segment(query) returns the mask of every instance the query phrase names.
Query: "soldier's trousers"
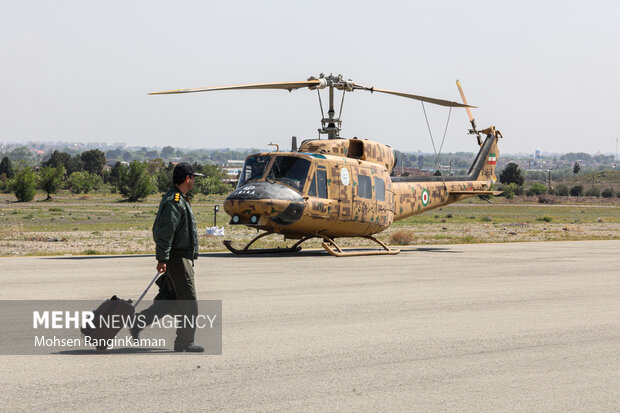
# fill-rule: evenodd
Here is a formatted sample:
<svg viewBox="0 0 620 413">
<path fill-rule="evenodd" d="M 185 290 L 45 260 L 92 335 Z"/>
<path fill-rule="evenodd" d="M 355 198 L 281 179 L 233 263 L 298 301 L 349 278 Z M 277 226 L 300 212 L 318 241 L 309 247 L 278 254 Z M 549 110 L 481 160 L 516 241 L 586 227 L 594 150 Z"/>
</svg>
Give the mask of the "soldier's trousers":
<svg viewBox="0 0 620 413">
<path fill-rule="evenodd" d="M 143 317 L 147 326 L 151 325 L 155 317 L 161 318 L 165 315 L 175 315 L 186 316 L 194 321 L 198 311 L 192 263 L 189 259 L 177 257 L 170 257 L 166 272 L 156 282 L 159 287 L 159 292 L 155 298 L 153 304 L 148 308 L 138 314 Z M 195 323 L 188 323 L 188 326 L 182 326 L 177 329 L 176 336 L 175 345 L 183 346 L 193 342 L 195 333 Z"/>
</svg>

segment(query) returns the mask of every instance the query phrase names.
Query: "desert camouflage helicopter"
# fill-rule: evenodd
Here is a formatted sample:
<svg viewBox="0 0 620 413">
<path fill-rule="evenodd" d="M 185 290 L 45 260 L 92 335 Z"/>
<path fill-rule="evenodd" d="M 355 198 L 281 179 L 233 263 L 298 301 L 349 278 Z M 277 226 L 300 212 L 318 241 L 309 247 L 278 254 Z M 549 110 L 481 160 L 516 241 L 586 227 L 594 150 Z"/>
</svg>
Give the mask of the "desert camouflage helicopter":
<svg viewBox="0 0 620 413">
<path fill-rule="evenodd" d="M 491 190 L 491 185 L 496 181 L 495 168 L 499 153 L 497 145 L 501 133 L 492 126 L 479 132 L 466 100 L 459 82 L 457 84 L 463 103 L 455 102 L 359 85 L 340 76 L 321 74 L 318 78 L 312 77 L 305 81 L 255 84 L 172 90 L 150 94 L 174 94 L 237 89 L 281 89 L 290 91 L 302 88 L 318 91 L 322 115 L 319 139 L 305 139 L 297 149 L 294 137 L 291 152 L 257 153 L 246 158 L 236 189 L 225 199 L 224 208 L 231 217 L 230 225 L 247 225 L 262 231 L 242 249 L 233 248 L 230 241 L 224 241 L 225 246 L 234 254 L 249 254 L 300 251 L 302 243 L 311 238 L 320 238 L 325 251 L 335 256 L 397 254 L 401 251 L 389 247 L 373 236 L 387 228 L 395 221 L 477 195 L 496 195 L 501 192 Z M 342 119 L 334 117 L 334 89 L 343 91 L 340 114 L 345 93 L 359 90 L 389 94 L 420 101 L 443 106 L 466 108 L 472 127 L 468 133 L 476 135 L 480 148 L 467 176 L 425 176 L 395 177 L 391 175 L 397 160 L 393 149 L 388 145 L 365 139 L 339 137 Z M 382 249 L 349 252 L 343 251 L 334 240 L 342 237 L 364 237 L 380 245 Z M 271 234 L 281 234 L 286 239 L 298 240 L 292 247 L 262 249 L 250 248 L 257 240 Z M 319 89 L 329 90 L 329 109 L 325 118 Z M 327 135 L 327 139 L 320 139 L 320 135 Z M 487 135 L 483 142 L 481 135 Z"/>
</svg>

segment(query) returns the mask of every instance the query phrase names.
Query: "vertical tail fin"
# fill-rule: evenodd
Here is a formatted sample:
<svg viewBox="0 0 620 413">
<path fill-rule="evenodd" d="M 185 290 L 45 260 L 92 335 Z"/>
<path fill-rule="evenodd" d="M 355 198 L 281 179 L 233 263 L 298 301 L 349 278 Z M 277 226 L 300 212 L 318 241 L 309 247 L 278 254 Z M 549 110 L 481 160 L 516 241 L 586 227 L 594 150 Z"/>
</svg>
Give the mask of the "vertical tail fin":
<svg viewBox="0 0 620 413">
<path fill-rule="evenodd" d="M 493 136 L 494 138 L 486 160 L 484 162 L 481 170 L 479 176 L 478 174 L 477 180 L 491 180 L 494 184 L 497 180 L 495 172 L 496 166 L 499 159 L 498 138 L 502 136 L 500 132 L 496 131 L 494 127 L 490 127 L 480 132 L 489 136 Z"/>
</svg>

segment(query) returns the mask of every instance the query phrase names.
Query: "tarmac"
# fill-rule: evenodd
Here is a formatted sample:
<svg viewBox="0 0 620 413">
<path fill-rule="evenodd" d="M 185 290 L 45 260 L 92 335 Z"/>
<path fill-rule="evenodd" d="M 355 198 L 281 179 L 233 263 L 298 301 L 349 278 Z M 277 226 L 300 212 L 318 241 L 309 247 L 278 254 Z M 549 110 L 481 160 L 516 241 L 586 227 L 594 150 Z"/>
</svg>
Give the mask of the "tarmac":
<svg viewBox="0 0 620 413">
<path fill-rule="evenodd" d="M 469 411 L 473 412 L 620 411 L 620 241 L 559 242 L 453 245 L 404 248 L 400 255 L 334 258 L 321 251 L 304 251 L 296 255 L 239 257 L 228 254 L 203 254 L 195 264 L 198 298 L 223 301 L 223 355 L 134 352 L 32 356 L 0 355 L 0 411 L 348 411 Z M 155 274 L 154 256 L 80 257 L 47 257 L 0 258 L 0 300 L 89 299 L 102 301 L 113 294 L 123 298 L 137 298 Z"/>
</svg>

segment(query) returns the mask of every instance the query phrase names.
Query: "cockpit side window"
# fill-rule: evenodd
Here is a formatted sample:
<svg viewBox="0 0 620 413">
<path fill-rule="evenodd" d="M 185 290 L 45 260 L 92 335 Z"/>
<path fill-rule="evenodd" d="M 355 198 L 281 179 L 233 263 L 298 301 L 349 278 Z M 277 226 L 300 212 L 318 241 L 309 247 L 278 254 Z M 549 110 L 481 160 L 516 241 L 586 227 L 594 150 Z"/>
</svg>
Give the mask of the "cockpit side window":
<svg viewBox="0 0 620 413">
<path fill-rule="evenodd" d="M 284 184 L 290 186 L 299 191 L 303 189 L 310 165 L 310 161 L 302 158 L 291 156 L 277 156 L 268 174 L 267 179 L 271 179 Z"/>
<path fill-rule="evenodd" d="M 308 190 L 308 196 L 316 197 L 317 195 L 317 194 L 316 175 L 314 173 L 313 176 L 310 186 Z"/>
<path fill-rule="evenodd" d="M 358 196 L 362 198 L 371 199 L 372 199 L 372 189 L 371 178 L 368 176 L 362 175 L 358 175 Z"/>
<path fill-rule="evenodd" d="M 252 156 L 247 158 L 243 167 L 240 174 L 238 183 L 237 188 L 242 186 L 249 181 L 262 178 L 267 167 L 272 157 L 268 155 L 256 156 Z"/>
</svg>

